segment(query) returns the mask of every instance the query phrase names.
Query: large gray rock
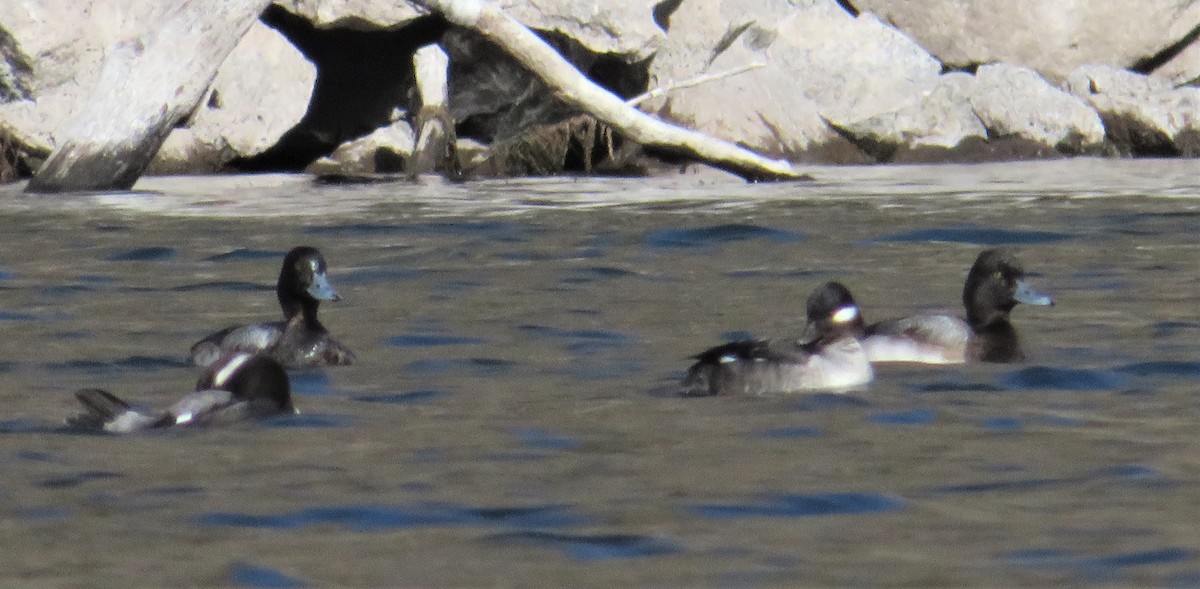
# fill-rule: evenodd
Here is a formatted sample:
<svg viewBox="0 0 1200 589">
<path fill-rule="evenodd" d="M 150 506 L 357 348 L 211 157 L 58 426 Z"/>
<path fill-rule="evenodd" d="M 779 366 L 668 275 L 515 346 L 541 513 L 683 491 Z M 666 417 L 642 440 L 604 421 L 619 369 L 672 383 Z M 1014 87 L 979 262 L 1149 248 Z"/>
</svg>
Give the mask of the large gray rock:
<svg viewBox="0 0 1200 589">
<path fill-rule="evenodd" d="M 1087 64 L 1101 64 L 1124 68 L 1157 54 L 1186 36 L 1200 21 L 1200 4 L 1191 0 L 1089 0 L 1085 2 L 1058 2 L 1043 0 L 926 0 L 919 2 L 898 2 L 894 0 L 852 0 L 857 9 L 874 13 L 913 37 L 925 48 L 948 65 L 959 66 L 998 62 L 1019 64 L 1035 69 L 1051 80 L 1060 81 L 1077 67 Z M 1200 76 L 1197 60 L 1189 53 L 1176 58 L 1169 68 L 1174 79 Z"/>
<path fill-rule="evenodd" d="M 1163 80 L 1105 66 L 1085 66 L 1077 69 L 1068 76 L 1066 86 L 1069 91 L 1086 100 L 1100 113 L 1106 124 L 1110 141 L 1125 155 L 1172 155 L 1177 154 L 1195 157 L 1200 154 L 1200 89 L 1192 87 L 1177 88 Z"/>
<path fill-rule="evenodd" d="M 810 0 L 797 5 L 739 0 L 721 0 L 708 2 L 684 2 L 671 17 L 667 41 L 651 65 L 651 87 L 667 87 L 700 77 L 740 69 L 757 62 L 765 66 L 674 90 L 647 107 L 658 110 L 667 118 L 768 154 L 801 160 L 811 159 L 813 150 L 826 150 L 844 140 L 824 122 L 850 124 L 895 111 L 899 105 L 908 103 L 936 85 L 941 65 L 909 39 L 870 15 L 853 18 L 832 0 Z"/>
<path fill-rule="evenodd" d="M 428 15 L 428 11 L 411 3 L 403 1 L 344 0 L 276 0 L 274 4 L 306 19 L 319 28 L 346 27 L 365 30 L 391 28 L 405 25 L 420 17 Z"/>
<path fill-rule="evenodd" d="M 33 75 L 28 81 L 31 99 L 0 104 L 0 131 L 23 142 L 25 152 L 42 153 L 55 146 L 54 131 L 96 84 L 104 55 L 114 43 L 137 34 L 143 26 L 168 7 L 169 3 L 129 3 L 118 0 L 95 0 L 79 2 L 64 0 L 38 0 L 22 3 L 0 3 L 0 23 L 14 39 L 21 53 L 32 65 Z M 268 147 L 305 114 L 315 77 L 315 69 L 290 43 L 271 28 L 256 22 L 224 63 L 213 84 L 210 99 L 192 115 L 187 124 L 172 133 L 149 168 L 151 173 L 210 172 L 234 157 L 252 155 Z"/>
<path fill-rule="evenodd" d="M 318 175 L 346 174 L 350 175 L 373 174 L 387 174 L 403 172 L 406 160 L 411 156 L 416 136 L 407 121 L 400 120 L 379 129 L 365 136 L 341 145 L 330 154 L 315 161 L 306 168 L 307 172 Z"/>
<path fill-rule="evenodd" d="M 975 82 L 974 77 L 966 73 L 952 72 L 940 77 L 933 88 L 914 97 L 894 111 L 884 113 L 859 121 L 839 126 L 841 130 L 855 137 L 860 142 L 880 145 L 886 152 L 901 147 L 935 147 L 954 148 L 969 138 L 987 138 L 987 130 L 972 108 L 971 96 Z M 886 153 L 880 153 L 876 156 L 886 158 Z"/>
<path fill-rule="evenodd" d="M 509 14 L 528 27 L 539 30 L 556 32 L 571 38 L 592 52 L 624 55 L 631 61 L 643 60 L 651 55 L 661 43 L 663 35 L 653 20 L 654 9 L 659 0 L 624 0 L 617 2 L 602 0 L 539 0 L 498 2 Z M 377 0 L 282 0 L 275 3 L 293 13 L 304 17 L 319 27 L 391 28 L 404 25 L 427 13 L 424 9 L 403 1 L 381 2 Z"/>
<path fill-rule="evenodd" d="M 1092 153 L 1101 150 L 1105 137 L 1105 129 L 1097 112 L 1081 99 L 1051 85 L 1032 69 L 1006 64 L 993 64 L 981 67 L 977 70 L 970 100 L 974 110 L 993 136 L 1013 136 L 1034 141 L 1068 153 Z"/>
<path fill-rule="evenodd" d="M 276 143 L 282 135 L 302 118 L 307 111 L 317 71 L 278 31 L 256 22 L 241 40 L 222 66 L 213 83 L 207 103 L 201 106 L 184 127 L 175 131 L 173 135 L 185 130 L 191 141 L 170 137 L 157 156 L 163 165 L 155 164 L 150 171 L 157 173 L 170 169 L 174 171 L 215 171 L 234 157 L 249 157 L 259 154 Z M 182 164 L 196 159 L 197 154 L 206 154 L 193 169 Z M 166 166 L 167 162 L 174 162 L 170 168 Z"/>
</svg>

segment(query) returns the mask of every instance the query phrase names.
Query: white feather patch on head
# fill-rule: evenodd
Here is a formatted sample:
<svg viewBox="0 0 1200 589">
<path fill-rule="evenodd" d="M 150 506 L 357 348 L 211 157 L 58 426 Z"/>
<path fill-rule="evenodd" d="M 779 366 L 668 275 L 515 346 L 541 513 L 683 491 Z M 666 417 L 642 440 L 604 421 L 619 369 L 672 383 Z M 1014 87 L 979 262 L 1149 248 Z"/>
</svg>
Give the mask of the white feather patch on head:
<svg viewBox="0 0 1200 589">
<path fill-rule="evenodd" d="M 855 319 L 858 315 L 858 311 L 857 307 L 852 305 L 842 307 L 836 310 L 831 317 L 832 322 L 840 324 L 849 322 Z"/>
<path fill-rule="evenodd" d="M 243 364 L 251 358 L 251 354 L 239 353 L 231 358 L 214 376 L 212 387 L 219 387 L 223 386 Z"/>
<path fill-rule="evenodd" d="M 738 358 L 734 355 L 722 355 L 718 360 L 719 363 L 728 363 L 736 361 Z"/>
<path fill-rule="evenodd" d="M 176 416 L 175 421 L 175 425 L 181 425 L 186 424 L 190 422 L 194 419 L 194 414 L 189 412 L 190 413 L 184 413 Z"/>
</svg>

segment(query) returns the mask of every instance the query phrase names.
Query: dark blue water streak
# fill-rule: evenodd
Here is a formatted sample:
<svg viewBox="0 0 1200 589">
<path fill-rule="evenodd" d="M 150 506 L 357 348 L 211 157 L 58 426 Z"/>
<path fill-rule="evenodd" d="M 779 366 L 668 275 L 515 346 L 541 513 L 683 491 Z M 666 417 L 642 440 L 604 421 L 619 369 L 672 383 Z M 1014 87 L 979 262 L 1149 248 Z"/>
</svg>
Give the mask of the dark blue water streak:
<svg viewBox="0 0 1200 589">
<path fill-rule="evenodd" d="M 127 371 L 148 372 L 174 368 L 184 368 L 189 365 L 184 359 L 176 357 L 158 356 L 130 356 L 130 357 L 107 361 L 97 360 L 71 360 L 63 362 L 54 362 L 42 364 L 42 368 L 51 372 L 61 372 L 65 371 L 104 375 Z"/>
<path fill-rule="evenodd" d="M 668 555 L 681 552 L 681 548 L 674 543 L 658 538 L 648 536 L 628 534 L 602 534 L 596 535 L 566 534 L 542 531 L 517 531 L 496 534 L 486 537 L 486 541 L 502 545 L 530 546 L 540 548 L 547 548 L 559 550 L 575 560 L 591 562 L 619 559 L 651 557 Z"/>
<path fill-rule="evenodd" d="M 264 250 L 244 248 L 238 248 L 228 252 L 212 255 L 204 259 L 204 261 L 213 262 L 238 261 L 250 261 L 266 259 L 277 259 L 281 260 L 285 257 L 286 252 L 279 250 Z"/>
<path fill-rule="evenodd" d="M 200 527 L 233 527 L 280 530 L 291 530 L 314 526 L 338 526 L 351 531 L 362 532 L 435 526 L 497 526 L 527 528 L 554 528 L 579 526 L 591 523 L 591 519 L 579 514 L 570 508 L 558 505 L 535 507 L 505 508 L 479 508 L 440 504 L 420 504 L 404 507 L 364 504 L 335 507 L 318 507 L 277 514 L 254 514 L 231 512 L 217 512 L 202 514 L 193 520 Z"/>
<path fill-rule="evenodd" d="M 1002 559 L 1021 567 L 1036 570 L 1062 571 L 1080 576 L 1083 580 L 1090 583 L 1105 582 L 1121 582 L 1124 570 L 1137 567 L 1161 565 L 1171 565 L 1196 559 L 1198 551 L 1191 548 L 1168 547 L 1098 556 L 1087 555 L 1061 549 L 1031 549 L 1015 551 L 1001 556 Z"/>
<path fill-rule="evenodd" d="M 749 224 L 721 224 L 710 226 L 691 228 L 672 228 L 653 231 L 646 238 L 646 245 L 655 249 L 682 248 L 708 248 L 732 242 L 751 240 L 763 240 L 771 243 L 782 244 L 798 243 L 805 239 L 803 235 L 796 232 Z"/>
<path fill-rule="evenodd" d="M 106 258 L 107 261 L 163 261 L 174 257 L 176 253 L 175 248 L 165 247 L 145 247 L 141 248 L 137 248 L 113 254 Z"/>
<path fill-rule="evenodd" d="M 686 510 L 702 517 L 710 519 L 722 519 L 752 517 L 803 517 L 877 513 L 897 511 L 904 508 L 904 502 L 897 497 L 875 493 L 840 492 L 829 493 L 768 495 L 758 502 L 742 504 L 696 504 L 684 506 Z"/>
<path fill-rule="evenodd" d="M 868 422 L 880 425 L 895 426 L 903 426 L 926 425 L 934 422 L 938 416 L 935 410 L 927 408 L 918 408 L 906 411 L 877 413 L 870 415 L 866 418 Z"/>
<path fill-rule="evenodd" d="M 860 245 L 871 245 L 879 243 L 908 243 L 943 242 L 973 244 L 983 246 L 1016 245 L 1030 245 L 1054 243 L 1075 238 L 1072 234 L 1055 232 L 1010 230 L 965 225 L 954 227 L 922 229 L 884 235 L 867 241 Z"/>
<path fill-rule="evenodd" d="M 349 427 L 356 424 L 357 420 L 350 416 L 344 415 L 302 412 L 298 414 L 289 414 L 272 417 L 261 421 L 262 425 L 273 428 L 334 428 Z"/>
<path fill-rule="evenodd" d="M 206 282 L 196 283 L 178 286 L 168 289 L 173 292 L 190 292 L 203 291 L 226 292 L 274 292 L 276 286 L 243 281 L 208 281 Z"/>
<path fill-rule="evenodd" d="M 793 426 L 791 427 L 777 428 L 764 430 L 753 433 L 751 437 L 766 439 L 786 439 L 820 437 L 823 433 L 820 428 L 807 426 Z"/>
<path fill-rule="evenodd" d="M 1044 366 L 1031 366 L 1003 374 L 999 378 L 999 384 L 1002 388 L 1013 391 L 1042 390 L 1075 391 L 1110 391 L 1120 388 L 1125 380 L 1118 374 L 1109 370 L 1065 368 Z"/>
<path fill-rule="evenodd" d="M 547 430 L 536 428 L 513 428 L 512 432 L 518 439 L 521 445 L 531 449 L 552 450 L 565 450 L 576 449 L 582 446 L 582 442 L 577 439 L 553 433 Z"/>
<path fill-rule="evenodd" d="M 422 347 L 468 345 L 487 344 L 489 340 L 479 337 L 448 334 L 405 334 L 388 338 L 384 340 L 385 345 L 397 347 Z"/>
<path fill-rule="evenodd" d="M 289 589 L 305 587 L 307 583 L 269 568 L 245 563 L 234 563 L 230 568 L 230 580 L 231 584 L 258 589 Z"/>
<path fill-rule="evenodd" d="M 1150 361 L 1130 364 L 1116 368 L 1116 372 L 1142 377 L 1160 376 L 1164 377 L 1193 379 L 1200 378 L 1200 361 Z"/>
<path fill-rule="evenodd" d="M 428 358 L 420 360 L 415 360 L 406 364 L 403 369 L 407 373 L 426 376 L 439 375 L 462 371 L 475 377 L 498 377 L 508 374 L 519 365 L 515 361 L 491 358 Z"/>
<path fill-rule="evenodd" d="M 376 395 L 365 395 L 351 396 L 351 400 L 368 403 L 407 405 L 418 404 L 446 396 L 448 393 L 444 391 L 431 389 L 429 390 L 420 390 L 403 393 L 399 393 Z"/>
</svg>

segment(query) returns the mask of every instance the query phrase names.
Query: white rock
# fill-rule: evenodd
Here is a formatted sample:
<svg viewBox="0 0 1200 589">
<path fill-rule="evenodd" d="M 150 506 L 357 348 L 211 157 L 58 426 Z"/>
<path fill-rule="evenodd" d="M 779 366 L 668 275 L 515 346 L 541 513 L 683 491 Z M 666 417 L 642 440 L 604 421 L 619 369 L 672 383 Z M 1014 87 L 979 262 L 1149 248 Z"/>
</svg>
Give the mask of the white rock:
<svg viewBox="0 0 1200 589">
<path fill-rule="evenodd" d="M 1079 65 L 1092 64 L 1126 67 L 1158 53 L 1182 38 L 1200 22 L 1200 3 L 1183 0 L 1097 0 L 1075 1 L 1027 0 L 923 0 L 919 2 L 898 2 L 894 0 L 854 0 L 853 5 L 861 11 L 874 13 L 913 37 L 925 48 L 950 66 L 1004 62 L 1023 65 L 1036 70 L 1057 84 Z M 1174 58 L 1165 70 L 1174 82 L 1200 75 L 1200 62 L 1192 51 Z"/>
<path fill-rule="evenodd" d="M 904 146 L 915 147 L 932 146 L 953 148 L 969 137 L 987 138 L 987 130 L 974 111 L 969 97 L 975 80 L 969 73 L 952 72 L 940 77 L 932 89 L 894 111 L 878 115 L 839 127 L 844 131 L 862 140 L 880 143 L 891 147 Z"/>
<path fill-rule="evenodd" d="M 401 120 L 389 125 L 378 129 L 368 135 L 342 145 L 328 156 L 321 158 L 310 164 L 306 171 L 317 175 L 334 174 L 352 174 L 397 173 L 403 171 L 401 164 L 411 155 L 415 139 L 411 126 L 405 121 Z"/>
<path fill-rule="evenodd" d="M 1033 69 L 1006 64 L 991 64 L 978 68 L 970 98 L 973 108 L 993 137 L 1009 135 L 1031 140 L 1068 152 L 1079 153 L 1097 149 L 1104 143 L 1105 129 L 1097 112 L 1081 99 L 1051 85 Z"/>
<path fill-rule="evenodd" d="M 1191 157 L 1197 156 L 1196 134 L 1200 131 L 1200 89 L 1189 87 L 1177 88 L 1164 80 L 1106 66 L 1085 66 L 1077 69 L 1068 76 L 1066 84 L 1068 90 L 1089 102 L 1108 122 L 1110 139 L 1122 153 L 1137 155 L 1165 155 L 1172 151 Z"/>
<path fill-rule="evenodd" d="M 497 3 L 509 14 L 527 26 L 538 30 L 558 32 L 575 40 L 592 52 L 622 54 L 633 60 L 641 60 L 650 56 L 662 42 L 663 34 L 652 19 L 657 0 L 505 0 Z M 375 0 L 290 0 L 276 3 L 293 13 L 304 17 L 319 27 L 344 26 L 366 28 L 391 28 L 404 25 L 428 13 L 422 8 L 402 1 L 382 2 Z"/>
<path fill-rule="evenodd" d="M 214 94 L 207 104 L 202 104 L 185 125 L 171 134 L 151 166 L 152 173 L 210 172 L 232 157 L 253 155 L 267 148 L 305 115 L 315 79 L 315 69 L 282 35 L 260 23 L 255 23 L 226 60 L 213 83 Z M 138 33 L 156 14 L 170 7 L 170 3 L 130 3 L 119 0 L 97 0 L 74 2 L 63 0 L 43 0 L 24 2 L 0 2 L 0 23 L 14 36 L 23 52 L 33 60 L 33 102 L 21 101 L 0 105 L 0 126 L 17 130 L 17 136 L 30 138 L 34 149 L 55 146 L 54 130 L 96 83 L 105 52 L 113 43 Z"/>
<path fill-rule="evenodd" d="M 285 38 L 275 30 L 260 23 L 255 23 L 225 61 L 213 83 L 210 100 L 199 108 L 187 126 L 202 140 L 209 142 L 223 142 L 241 157 L 256 155 L 276 143 L 285 131 L 293 127 L 307 111 L 316 77 L 316 68 Z"/>
<path fill-rule="evenodd" d="M 760 61 L 765 67 L 673 91 L 649 107 L 661 110 L 668 118 L 771 155 L 802 158 L 805 151 L 842 140 L 824 121 L 844 125 L 897 110 L 897 105 L 907 103 L 935 85 L 941 65 L 907 37 L 868 15 L 854 19 L 832 0 L 810 0 L 798 6 L 742 0 L 716 0 L 707 2 L 684 2 L 671 17 L 667 41 L 651 65 L 652 86 L 665 87 L 704 75 L 732 71 Z"/>
</svg>

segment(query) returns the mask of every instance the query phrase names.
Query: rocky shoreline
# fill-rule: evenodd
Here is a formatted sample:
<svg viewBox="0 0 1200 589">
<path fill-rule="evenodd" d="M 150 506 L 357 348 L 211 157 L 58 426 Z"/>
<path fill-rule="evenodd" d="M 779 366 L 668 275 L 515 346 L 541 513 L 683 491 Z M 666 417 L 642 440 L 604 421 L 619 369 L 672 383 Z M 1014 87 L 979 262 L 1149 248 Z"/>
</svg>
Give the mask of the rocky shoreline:
<svg viewBox="0 0 1200 589">
<path fill-rule="evenodd" d="M 769 3 L 746 0 L 686 0 L 607 2 L 580 0 L 538 0 L 502 5 L 507 14 L 534 30 L 590 79 L 664 120 L 740 145 L 765 156 L 800 163 L 881 163 L 987 161 L 1089 155 L 1116 157 L 1195 157 L 1200 151 L 1200 49 L 1200 3 L 1145 0 L 1074 3 L 939 0 L 919 3 L 817 0 Z M 469 173 L 479 176 L 573 173 L 643 173 L 688 163 L 670 150 L 644 149 L 566 104 L 549 87 L 491 41 L 415 4 L 343 0 L 291 0 L 271 4 L 222 65 L 204 100 L 165 140 L 147 174 L 296 171 L 324 174 L 401 173 L 412 152 L 417 109 L 412 56 L 422 46 L 436 42 L 450 57 L 448 114 L 455 124 L 459 157 Z M 95 86 L 106 56 L 116 44 L 142 36 L 156 9 L 113 0 L 65 2 L 36 0 L 0 5 L 0 181 L 29 177 L 56 146 L 58 127 Z"/>
</svg>

